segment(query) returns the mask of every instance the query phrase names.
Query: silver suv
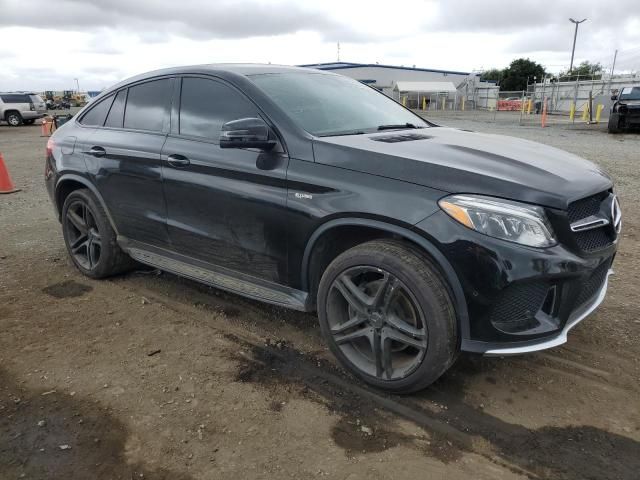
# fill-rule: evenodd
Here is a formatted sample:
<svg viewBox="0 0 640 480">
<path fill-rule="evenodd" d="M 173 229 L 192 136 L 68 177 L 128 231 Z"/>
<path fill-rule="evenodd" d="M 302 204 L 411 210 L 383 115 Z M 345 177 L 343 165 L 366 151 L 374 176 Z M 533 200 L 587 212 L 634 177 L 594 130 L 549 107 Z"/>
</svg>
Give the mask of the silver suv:
<svg viewBox="0 0 640 480">
<path fill-rule="evenodd" d="M 18 126 L 22 124 L 30 125 L 34 123 L 36 119 L 46 116 L 46 106 L 44 101 L 38 94 L 26 92 L 17 93 L 13 92 L 11 93 L 0 93 L 0 121 L 4 120 L 11 126 Z"/>
</svg>

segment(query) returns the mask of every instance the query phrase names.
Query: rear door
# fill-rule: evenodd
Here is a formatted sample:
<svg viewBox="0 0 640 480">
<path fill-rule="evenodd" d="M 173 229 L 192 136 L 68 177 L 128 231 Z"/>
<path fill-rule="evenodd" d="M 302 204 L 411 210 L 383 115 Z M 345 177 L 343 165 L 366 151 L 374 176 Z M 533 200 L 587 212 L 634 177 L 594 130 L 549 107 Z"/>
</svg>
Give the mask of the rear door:
<svg viewBox="0 0 640 480">
<path fill-rule="evenodd" d="M 114 220 L 119 234 L 129 239 L 161 247 L 169 244 L 166 222 L 166 210 L 162 187 L 162 172 L 160 164 L 160 155 L 168 129 L 173 78 L 162 78 L 139 83 L 117 92 L 105 118 L 96 120 L 96 130 L 87 140 L 85 149 L 87 164 Z"/>
<path fill-rule="evenodd" d="M 280 146 L 269 152 L 252 149 L 221 149 L 219 145 L 220 130 L 223 123 L 247 117 L 264 117 L 257 107 L 240 91 L 223 81 L 209 77 L 185 76 L 177 87 L 175 104 L 172 114 L 171 130 L 162 152 L 164 183 L 169 234 L 174 250 L 183 255 L 274 282 L 285 283 L 287 265 L 286 218 L 286 173 L 289 159 Z"/>
</svg>

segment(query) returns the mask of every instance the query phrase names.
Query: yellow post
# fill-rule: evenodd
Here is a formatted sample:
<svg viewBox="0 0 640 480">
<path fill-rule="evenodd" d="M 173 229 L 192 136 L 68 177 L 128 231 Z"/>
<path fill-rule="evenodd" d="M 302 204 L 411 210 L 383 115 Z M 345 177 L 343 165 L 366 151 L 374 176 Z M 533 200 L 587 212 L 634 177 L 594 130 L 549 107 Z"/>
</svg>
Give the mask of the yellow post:
<svg viewBox="0 0 640 480">
<path fill-rule="evenodd" d="M 442 109 L 444 112 L 445 108 L 446 102 L 446 97 L 443 97 L 442 100 Z"/>
<path fill-rule="evenodd" d="M 598 123 L 599 123 L 602 111 L 604 109 L 604 105 L 602 104 L 598 104 L 597 106 L 595 122 Z"/>
<path fill-rule="evenodd" d="M 527 114 L 531 114 L 533 103 L 533 99 L 530 98 L 528 101 L 527 112 Z"/>
<path fill-rule="evenodd" d="M 422 110 L 426 110 L 426 97 L 423 97 L 422 106 Z"/>
<path fill-rule="evenodd" d="M 584 121 L 586 121 L 588 117 L 588 104 L 585 104 L 582 115 L 581 119 Z"/>
<path fill-rule="evenodd" d="M 402 105 L 406 107 L 406 96 L 403 96 L 402 99 Z"/>
<path fill-rule="evenodd" d="M 462 97 L 461 108 L 462 112 L 463 111 L 465 110 L 465 105 L 466 97 Z"/>
<path fill-rule="evenodd" d="M 570 105 L 570 112 L 569 116 L 571 121 L 573 121 L 575 116 L 575 112 L 576 108 L 575 107 L 575 103 L 572 101 Z"/>
</svg>

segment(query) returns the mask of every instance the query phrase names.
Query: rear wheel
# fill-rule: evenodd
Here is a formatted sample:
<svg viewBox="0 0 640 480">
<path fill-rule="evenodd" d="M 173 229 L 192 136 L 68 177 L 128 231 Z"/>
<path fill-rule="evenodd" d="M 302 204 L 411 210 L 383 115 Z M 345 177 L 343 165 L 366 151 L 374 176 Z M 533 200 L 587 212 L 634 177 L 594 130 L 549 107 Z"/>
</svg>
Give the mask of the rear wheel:
<svg viewBox="0 0 640 480">
<path fill-rule="evenodd" d="M 5 119 L 10 126 L 14 126 L 15 127 L 20 125 L 24 122 L 23 121 L 22 117 L 19 112 L 7 112 L 5 116 Z"/>
<path fill-rule="evenodd" d="M 376 387 L 399 393 L 406 393 L 422 389 L 435 381 L 453 362 L 457 354 L 456 322 L 453 304 L 443 279 L 430 260 L 408 244 L 393 240 L 379 240 L 356 246 L 337 257 L 329 266 L 321 279 L 318 295 L 318 310 L 322 332 L 332 351 L 345 367 L 364 381 Z"/>
<path fill-rule="evenodd" d="M 92 278 L 102 278 L 123 272 L 128 269 L 134 264 L 133 260 L 121 250 L 116 241 L 116 235 L 108 220 L 105 211 L 92 193 L 86 189 L 80 189 L 70 193 L 65 200 L 62 212 L 62 221 L 64 240 L 71 259 L 78 269 L 84 274 Z"/>
</svg>

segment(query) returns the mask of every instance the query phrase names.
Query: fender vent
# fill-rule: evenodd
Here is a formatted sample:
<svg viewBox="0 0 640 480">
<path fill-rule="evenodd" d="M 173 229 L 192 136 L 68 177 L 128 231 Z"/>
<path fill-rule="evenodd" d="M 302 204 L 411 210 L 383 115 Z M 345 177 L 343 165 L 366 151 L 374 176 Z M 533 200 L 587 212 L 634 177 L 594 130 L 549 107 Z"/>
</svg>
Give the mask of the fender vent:
<svg viewBox="0 0 640 480">
<path fill-rule="evenodd" d="M 374 141 L 382 142 L 387 143 L 396 143 L 410 141 L 423 140 L 433 138 L 430 136 L 421 134 L 411 133 L 406 133 L 404 134 L 396 134 L 383 136 L 373 137 L 369 137 Z"/>
</svg>

